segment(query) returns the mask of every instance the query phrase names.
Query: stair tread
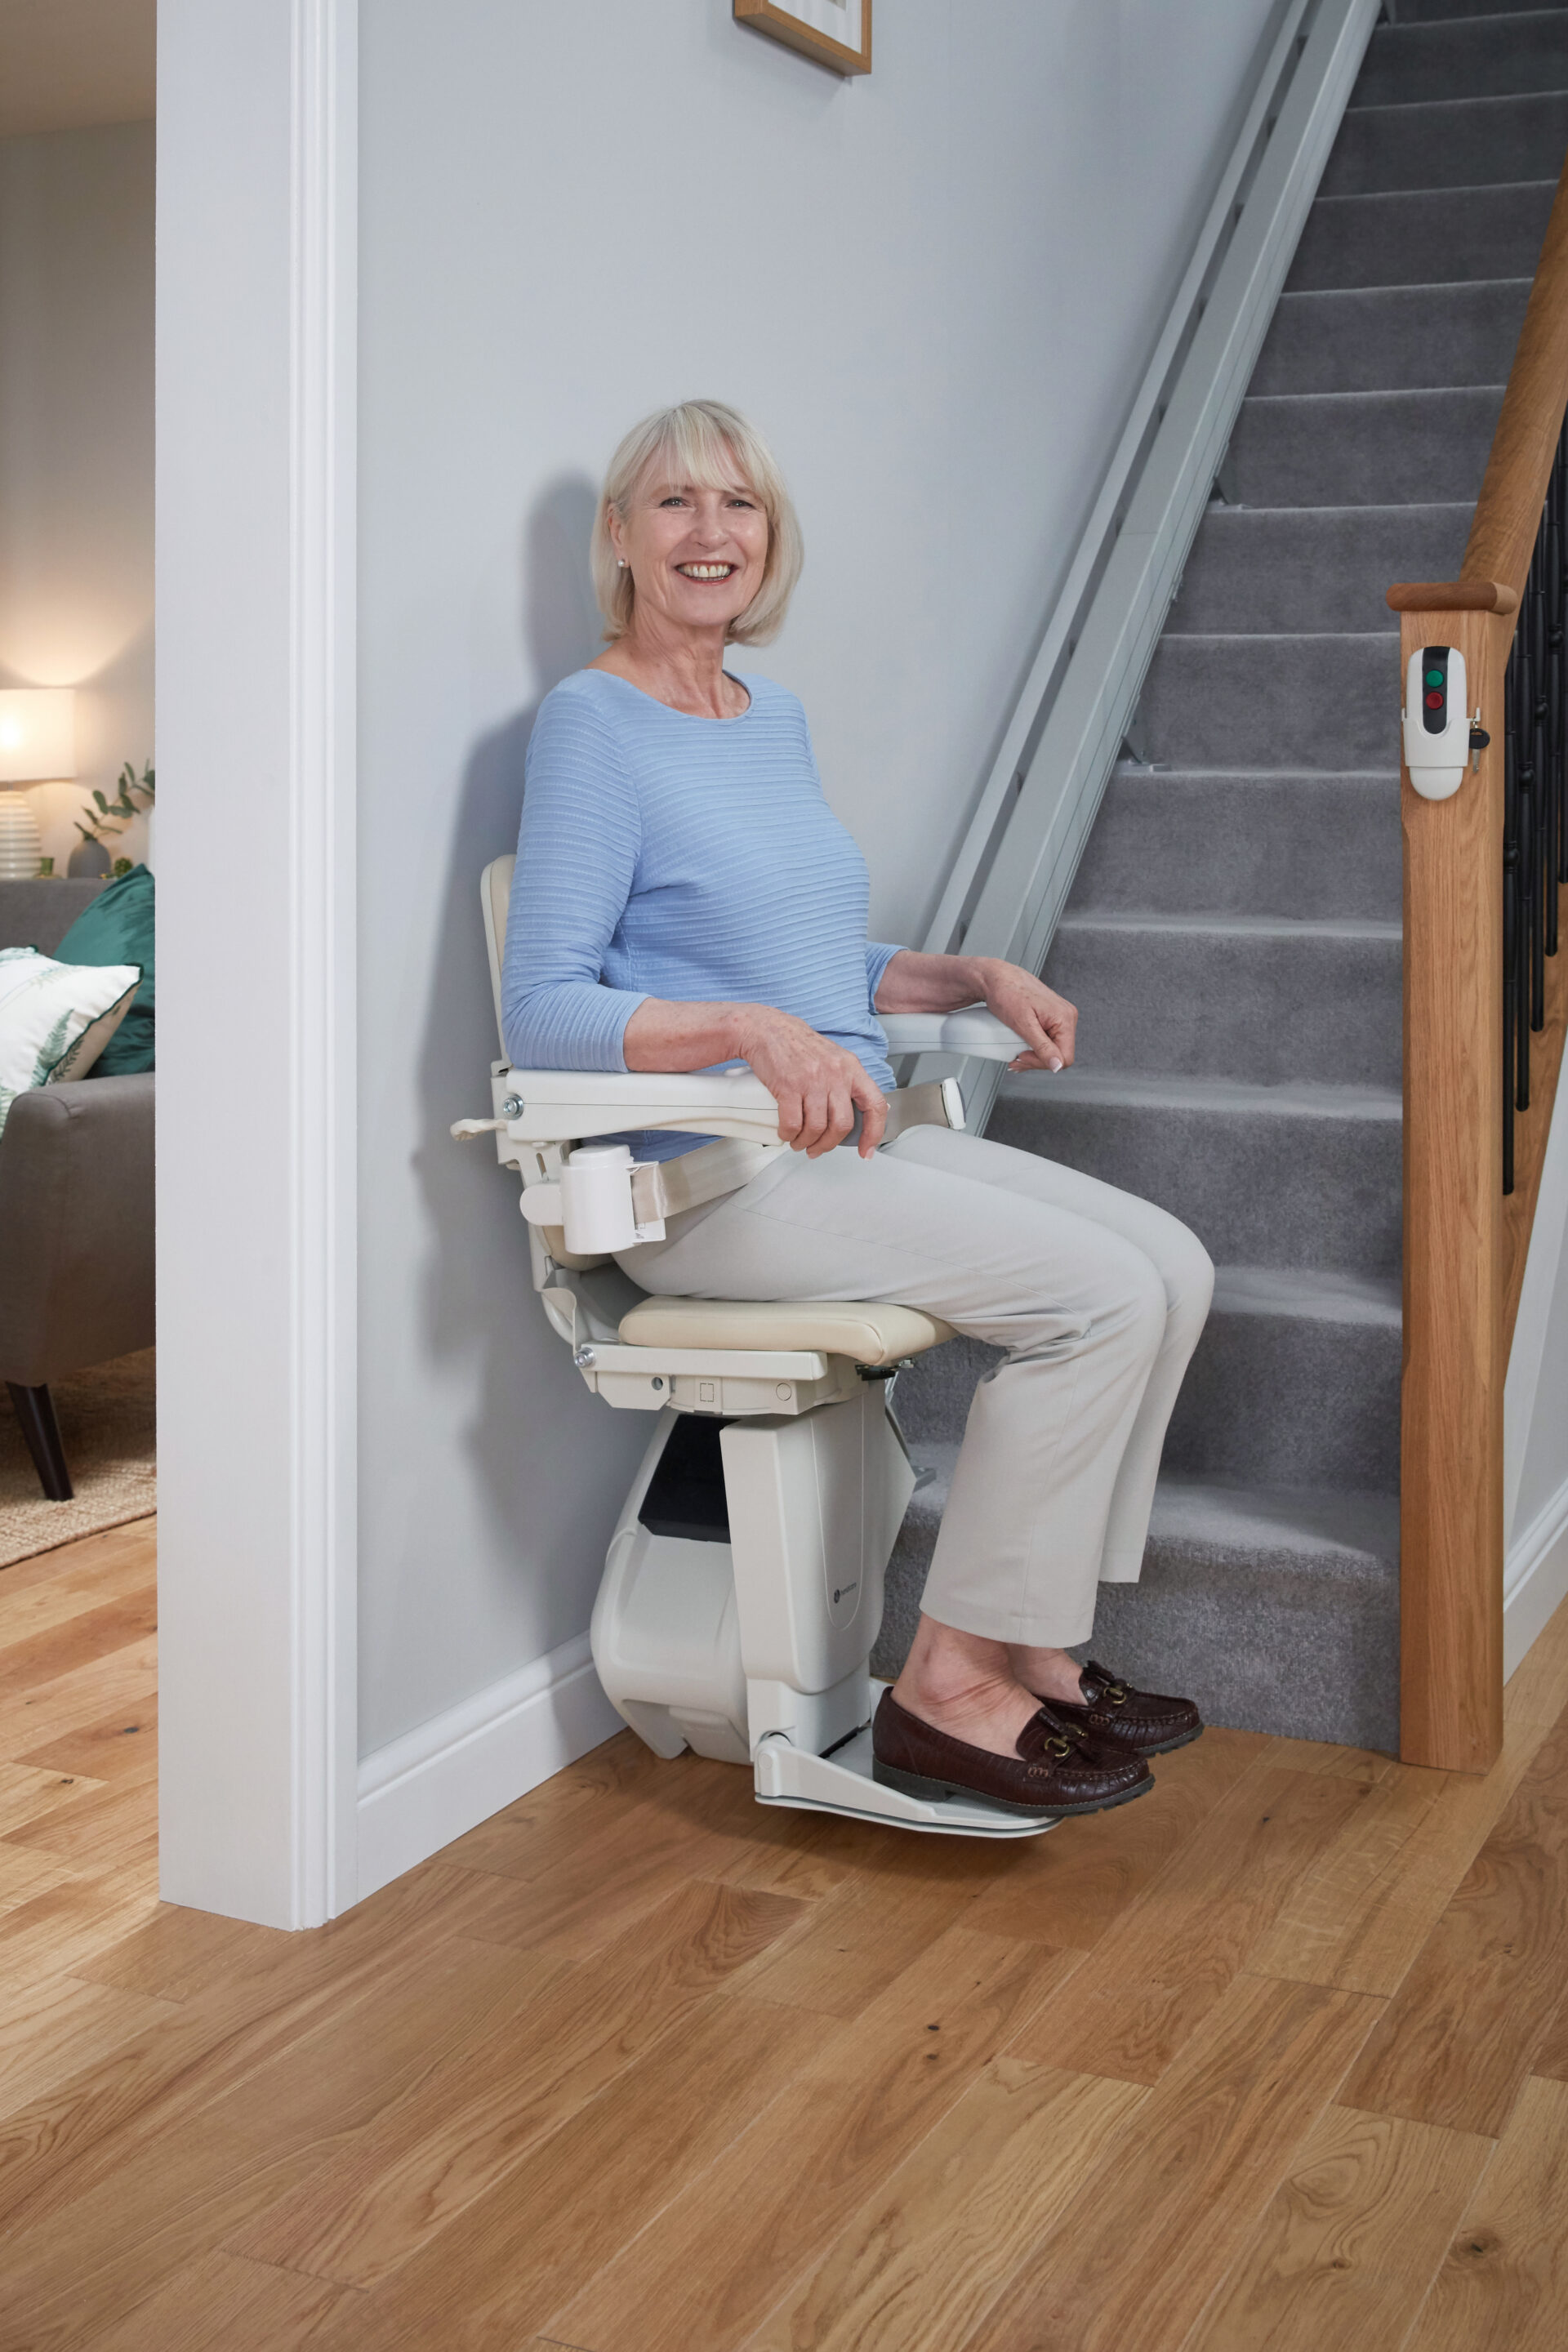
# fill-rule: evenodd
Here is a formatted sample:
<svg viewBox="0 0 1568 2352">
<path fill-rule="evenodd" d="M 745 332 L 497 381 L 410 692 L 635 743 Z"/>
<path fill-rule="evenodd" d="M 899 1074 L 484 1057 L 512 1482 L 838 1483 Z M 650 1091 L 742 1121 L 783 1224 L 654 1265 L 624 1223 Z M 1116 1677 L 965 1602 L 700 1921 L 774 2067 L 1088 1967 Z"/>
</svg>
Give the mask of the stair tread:
<svg viewBox="0 0 1568 2352">
<path fill-rule="evenodd" d="M 1259 791 L 1302 789 L 1348 782 L 1370 786 L 1397 782 L 1399 772 L 1396 766 L 1371 769 L 1259 768 L 1254 765 L 1232 768 L 1203 763 L 1160 761 L 1145 764 L 1123 759 L 1112 772 L 1113 777 L 1143 778 L 1154 775 L 1173 782 L 1254 781 Z"/>
<path fill-rule="evenodd" d="M 1216 1268 L 1214 1313 L 1273 1315 L 1398 1327 L 1403 1319 L 1400 1281 L 1334 1270 L 1224 1265 Z"/>
<path fill-rule="evenodd" d="M 1436 402 L 1472 403 L 1483 398 L 1500 400 L 1507 386 L 1500 383 L 1452 386 L 1436 385 L 1340 391 L 1247 394 L 1242 406 L 1255 409 L 1316 406 L 1345 408 L 1352 405 L 1433 404 Z M 1333 507 L 1333 501 L 1319 501 L 1317 505 Z M 1470 501 L 1447 501 L 1444 503 L 1474 503 Z"/>
<path fill-rule="evenodd" d="M 1544 88 L 1524 90 L 1405 101 L 1381 101 L 1371 106 L 1352 108 L 1358 123 L 1373 123 L 1378 116 L 1406 119 L 1421 111 L 1451 119 L 1468 111 L 1473 114 L 1485 110 L 1524 107 L 1540 100 L 1568 97 L 1568 88 Z M 1409 193 L 1368 191 L 1364 193 Z M 1325 195 L 1318 201 L 1331 200 Z"/>
<path fill-rule="evenodd" d="M 1552 190 L 1556 184 L 1541 176 L 1443 185 L 1428 189 L 1373 190 L 1321 194 L 1314 199 L 1314 208 L 1358 205 L 1413 205 L 1436 197 L 1445 199 L 1479 194 L 1495 194 L 1514 190 Z M 1489 102 L 1502 103 L 1521 98 L 1535 98 L 1557 93 L 1530 92 L 1506 94 Z M 1481 103 L 1489 101 L 1474 100 L 1458 102 Z"/>
<path fill-rule="evenodd" d="M 1294 1556 L 1303 1563 L 1340 1558 L 1347 1567 L 1370 1562 L 1385 1569 L 1398 1558 L 1398 1497 L 1392 1494 L 1354 1489 L 1236 1485 L 1166 1475 L 1158 1481 L 1150 1532 L 1150 1547 L 1163 1549 L 1188 1543 L 1242 1554 L 1241 1565 L 1281 1562 Z M 909 1507 L 911 1528 L 941 1519 L 960 1448 L 957 1440 L 921 1439 L 913 1447 L 923 1479 Z"/>
<path fill-rule="evenodd" d="M 1300 1081 L 1272 1085 L 1208 1076 L 1154 1075 L 1077 1068 L 1058 1073 L 1028 1072 L 1011 1074 L 1004 1080 L 1002 1093 L 1009 1097 L 1085 1105 L 1361 1119 L 1398 1122 L 1403 1115 L 1402 1096 L 1397 1088 L 1360 1084 L 1347 1085 Z"/>
<path fill-rule="evenodd" d="M 1369 940 L 1400 941 L 1404 933 L 1400 921 L 1370 916 L 1331 919 L 1216 912 L 1070 908 L 1059 919 L 1058 932 L 1089 931 L 1208 933 L 1227 937 L 1277 940 Z"/>
</svg>

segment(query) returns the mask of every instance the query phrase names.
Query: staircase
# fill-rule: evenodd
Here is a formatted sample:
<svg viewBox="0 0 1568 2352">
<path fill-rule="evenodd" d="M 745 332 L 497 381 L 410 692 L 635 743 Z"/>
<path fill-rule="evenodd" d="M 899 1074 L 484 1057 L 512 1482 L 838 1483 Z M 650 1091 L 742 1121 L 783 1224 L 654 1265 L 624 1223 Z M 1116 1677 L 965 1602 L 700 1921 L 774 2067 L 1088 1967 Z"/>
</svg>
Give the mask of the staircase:
<svg viewBox="0 0 1568 2352">
<path fill-rule="evenodd" d="M 1457 574 L 1568 134 L 1568 6 L 1525 9 L 1479 0 L 1397 0 L 1397 22 L 1376 30 L 1327 170 L 1142 694 L 1137 762 L 1114 772 L 1045 974 L 1081 1007 L 1079 1068 L 1007 1080 L 988 1132 L 1165 1204 L 1204 1238 L 1219 1268 L 1215 1307 L 1173 1422 L 1142 1585 L 1102 1588 L 1093 1648 L 1141 1684 L 1191 1692 L 1215 1722 L 1361 1746 L 1397 1749 L 1402 1023 L 1397 622 L 1383 602 L 1389 583 Z M 878 1671 L 894 1673 L 908 1645 L 970 1396 L 996 1351 L 962 1339 L 925 1358 L 898 1383 L 898 1411 L 918 1462 L 930 1466 L 892 1560 Z"/>
</svg>

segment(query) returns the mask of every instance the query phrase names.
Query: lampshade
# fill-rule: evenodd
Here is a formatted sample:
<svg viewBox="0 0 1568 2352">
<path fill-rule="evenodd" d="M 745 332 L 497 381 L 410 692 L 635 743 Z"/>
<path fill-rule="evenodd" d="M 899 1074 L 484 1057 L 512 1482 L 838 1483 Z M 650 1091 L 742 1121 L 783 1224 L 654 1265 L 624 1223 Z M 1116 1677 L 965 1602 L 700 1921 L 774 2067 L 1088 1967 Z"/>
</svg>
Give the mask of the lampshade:
<svg viewBox="0 0 1568 2352">
<path fill-rule="evenodd" d="M 72 779 L 76 774 L 74 692 L 71 688 L 0 689 L 0 785 Z"/>
</svg>

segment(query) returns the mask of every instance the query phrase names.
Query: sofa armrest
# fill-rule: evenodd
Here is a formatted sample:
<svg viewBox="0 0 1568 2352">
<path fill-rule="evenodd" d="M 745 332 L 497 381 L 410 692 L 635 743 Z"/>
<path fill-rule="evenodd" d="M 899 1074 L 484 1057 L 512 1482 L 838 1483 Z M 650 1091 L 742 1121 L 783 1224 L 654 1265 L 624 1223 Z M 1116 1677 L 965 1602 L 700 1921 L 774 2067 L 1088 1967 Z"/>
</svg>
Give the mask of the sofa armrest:
<svg viewBox="0 0 1568 2352">
<path fill-rule="evenodd" d="M 79 1079 L 25 1092 L 14 1101 L 0 1142 L 0 1378 L 26 1386 L 43 1385 L 93 1364 L 154 1343 L 154 1079 L 144 1075 Z"/>
</svg>

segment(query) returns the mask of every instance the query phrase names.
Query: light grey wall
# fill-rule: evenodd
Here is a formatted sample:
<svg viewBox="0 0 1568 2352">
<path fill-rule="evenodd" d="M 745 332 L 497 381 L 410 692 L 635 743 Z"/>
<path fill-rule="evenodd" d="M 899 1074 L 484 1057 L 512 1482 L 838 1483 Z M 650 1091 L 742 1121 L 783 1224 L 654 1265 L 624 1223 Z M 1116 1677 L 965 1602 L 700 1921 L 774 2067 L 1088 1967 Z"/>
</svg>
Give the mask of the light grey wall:
<svg viewBox="0 0 1568 2352">
<path fill-rule="evenodd" d="M 72 821 L 89 786 L 111 787 L 124 760 L 141 763 L 153 753 L 153 251 L 154 126 L 144 121 L 0 139 L 0 686 L 69 685 L 77 688 L 79 782 L 38 787 L 31 794 L 44 842 L 61 869 L 79 838 Z M 144 852 L 141 820 L 114 848 L 136 857 Z"/>
<path fill-rule="evenodd" d="M 1515 1540 L 1523 1536 L 1568 1480 L 1568 1249 L 1565 1245 L 1560 1257 L 1535 1395 L 1535 1403 L 1510 1532 Z"/>
<path fill-rule="evenodd" d="M 374 1748 L 583 1629 L 612 1520 L 648 1423 L 587 1397 L 531 1297 L 515 1189 L 479 1146 L 448 1143 L 447 1121 L 488 1108 L 486 1058 L 495 1049 L 476 895 L 480 864 L 513 842 L 527 731 L 542 694 L 597 648 L 584 554 L 597 476 L 621 431 L 651 405 L 701 393 L 740 404 L 772 438 L 803 513 L 808 564 L 785 636 L 752 662 L 804 696 L 829 794 L 868 855 L 877 935 L 915 937 L 931 908 L 1213 184 L 1274 0 L 1173 9 L 1159 0 L 903 0 L 879 12 L 874 74 L 850 84 L 732 22 L 727 0 L 364 0 L 362 15 L 362 1749 Z"/>
</svg>

